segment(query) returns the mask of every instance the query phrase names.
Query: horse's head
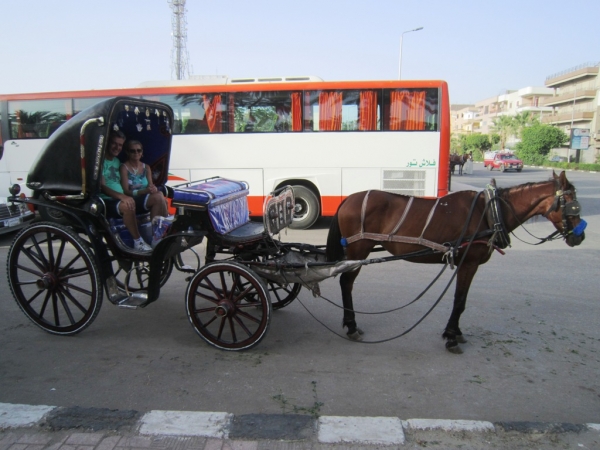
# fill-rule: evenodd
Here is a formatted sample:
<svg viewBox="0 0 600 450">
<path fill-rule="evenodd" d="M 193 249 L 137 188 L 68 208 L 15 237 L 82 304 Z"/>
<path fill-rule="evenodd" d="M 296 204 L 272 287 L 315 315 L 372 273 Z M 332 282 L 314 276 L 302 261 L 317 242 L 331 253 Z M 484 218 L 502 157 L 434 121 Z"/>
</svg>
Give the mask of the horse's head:
<svg viewBox="0 0 600 450">
<path fill-rule="evenodd" d="M 584 231 L 587 224 L 584 220 L 580 218 L 581 207 L 576 198 L 576 189 L 568 180 L 564 171 L 558 176 L 553 170 L 553 178 L 555 186 L 555 194 L 553 203 L 544 215 L 554 224 L 556 230 L 564 237 L 566 244 L 572 247 L 579 245 L 585 239 L 585 235 Z"/>
</svg>

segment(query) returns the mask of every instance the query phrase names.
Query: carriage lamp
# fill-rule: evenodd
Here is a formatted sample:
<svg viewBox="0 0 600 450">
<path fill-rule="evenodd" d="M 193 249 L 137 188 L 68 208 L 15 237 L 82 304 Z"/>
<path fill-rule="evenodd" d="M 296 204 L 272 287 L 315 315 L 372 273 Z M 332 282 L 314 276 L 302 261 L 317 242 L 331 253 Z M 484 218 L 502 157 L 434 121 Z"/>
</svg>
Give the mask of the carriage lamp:
<svg viewBox="0 0 600 450">
<path fill-rule="evenodd" d="M 16 196 L 20 193 L 21 189 L 19 184 L 14 184 L 10 187 L 9 188 L 9 192 L 10 192 L 12 196 Z"/>
</svg>

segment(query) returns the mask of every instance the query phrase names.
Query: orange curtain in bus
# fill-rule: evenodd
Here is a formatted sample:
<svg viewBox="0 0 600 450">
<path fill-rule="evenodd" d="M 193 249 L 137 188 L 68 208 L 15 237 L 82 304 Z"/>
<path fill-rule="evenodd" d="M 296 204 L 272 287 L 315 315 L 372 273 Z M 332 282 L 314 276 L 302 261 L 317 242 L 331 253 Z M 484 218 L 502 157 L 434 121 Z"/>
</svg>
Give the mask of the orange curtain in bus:
<svg viewBox="0 0 600 450">
<path fill-rule="evenodd" d="M 390 97 L 390 130 L 425 130 L 425 103 L 426 91 L 392 91 Z"/>
<path fill-rule="evenodd" d="M 364 131 L 377 130 L 377 95 L 375 91 L 361 91 L 359 97 L 359 130 Z"/>
<path fill-rule="evenodd" d="M 292 131 L 302 131 L 302 118 L 301 111 L 302 107 L 301 98 L 301 92 L 293 92 L 291 95 L 291 103 L 292 125 Z"/>
<path fill-rule="evenodd" d="M 218 133 L 222 132 L 222 114 L 220 106 L 221 106 L 221 95 L 216 95 L 210 100 L 208 95 L 203 95 L 203 102 L 207 124 L 209 129 L 210 133 Z"/>
<path fill-rule="evenodd" d="M 337 131 L 341 130 L 342 112 L 342 92 L 320 92 L 319 97 L 319 130 L 324 131 Z"/>
</svg>

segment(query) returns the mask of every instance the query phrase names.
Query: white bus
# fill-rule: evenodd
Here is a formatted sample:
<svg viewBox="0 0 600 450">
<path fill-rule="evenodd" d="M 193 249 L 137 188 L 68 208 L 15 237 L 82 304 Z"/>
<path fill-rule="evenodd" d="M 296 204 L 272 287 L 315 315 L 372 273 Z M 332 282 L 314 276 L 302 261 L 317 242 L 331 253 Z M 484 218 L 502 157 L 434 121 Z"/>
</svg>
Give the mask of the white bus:
<svg viewBox="0 0 600 450">
<path fill-rule="evenodd" d="M 217 176 L 247 181 L 250 186 L 249 205 L 252 215 L 261 215 L 264 197 L 281 185 L 293 185 L 296 198 L 293 228 L 308 228 L 321 216 L 333 216 L 343 199 L 357 191 L 376 189 L 408 195 L 439 197 L 448 194 L 449 143 L 450 139 L 448 87 L 444 81 L 350 81 L 328 82 L 315 77 L 299 77 L 252 79 L 232 79 L 223 76 L 201 79 L 145 84 L 135 88 L 121 89 L 0 95 L 0 132 L 3 139 L 4 155 L 0 163 L 0 187 L 18 183 L 28 192 L 25 183 L 28 171 L 47 138 L 63 123 L 75 114 L 98 101 L 115 96 L 141 97 L 167 103 L 173 108 L 175 115 L 169 179 L 172 184 Z M 145 111 L 130 111 L 139 117 L 140 126 L 146 126 Z"/>
</svg>

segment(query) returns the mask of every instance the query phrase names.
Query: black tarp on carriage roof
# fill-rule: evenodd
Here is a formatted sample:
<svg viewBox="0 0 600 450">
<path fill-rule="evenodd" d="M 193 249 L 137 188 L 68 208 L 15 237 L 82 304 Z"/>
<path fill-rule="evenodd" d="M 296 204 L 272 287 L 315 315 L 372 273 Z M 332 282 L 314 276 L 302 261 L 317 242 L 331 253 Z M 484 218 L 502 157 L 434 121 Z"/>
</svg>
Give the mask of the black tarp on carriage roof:
<svg viewBox="0 0 600 450">
<path fill-rule="evenodd" d="M 173 110 L 167 105 L 162 103 L 125 97 L 116 97 L 96 104 L 79 113 L 62 125 L 48 140 L 30 169 L 27 179 L 27 186 L 34 191 L 48 191 L 53 194 L 80 194 L 82 189 L 82 164 L 80 146 L 80 131 L 85 122 L 91 119 L 102 117 L 104 121 L 102 125 L 91 123 L 86 127 L 84 136 L 85 142 L 84 146 L 86 181 L 86 193 L 91 194 L 99 191 L 102 164 L 108 140 L 109 131 L 119 129 L 130 139 L 140 140 L 144 148 L 143 162 L 151 166 L 155 185 L 161 185 L 167 182 L 171 142 L 171 127 L 173 123 Z M 118 157 L 123 161 L 127 155 L 124 150 Z"/>
</svg>

